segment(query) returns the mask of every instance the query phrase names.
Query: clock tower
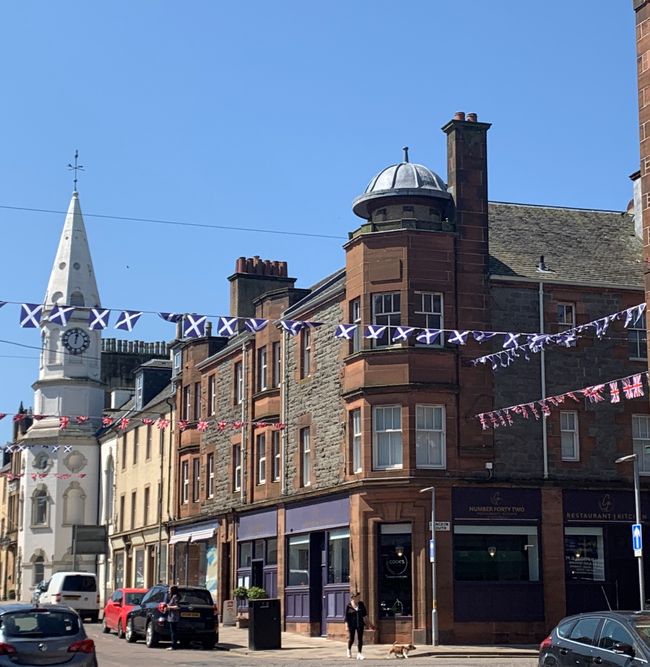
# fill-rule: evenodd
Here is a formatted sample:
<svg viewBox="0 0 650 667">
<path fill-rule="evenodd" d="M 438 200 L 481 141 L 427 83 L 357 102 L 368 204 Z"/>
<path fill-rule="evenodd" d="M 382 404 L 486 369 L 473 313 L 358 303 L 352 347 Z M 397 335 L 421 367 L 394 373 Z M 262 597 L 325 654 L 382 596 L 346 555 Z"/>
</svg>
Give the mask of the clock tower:
<svg viewBox="0 0 650 667">
<path fill-rule="evenodd" d="M 75 190 L 70 202 L 45 296 L 41 328 L 42 346 L 38 379 L 34 384 L 34 422 L 22 439 L 24 474 L 21 479 L 23 528 L 18 541 L 21 564 L 20 599 L 30 599 L 30 591 L 42 575 L 47 578 L 57 571 L 74 569 L 94 572 L 95 556 L 72 555 L 72 526 L 96 524 L 99 481 L 99 447 L 95 434 L 100 425 L 104 399 L 104 389 L 101 383 L 101 332 L 89 328 L 89 309 L 101 305 L 78 194 Z M 69 423 L 63 429 L 59 419 L 63 416 L 69 417 Z M 60 315 L 62 307 L 71 307 L 67 318 Z"/>
</svg>

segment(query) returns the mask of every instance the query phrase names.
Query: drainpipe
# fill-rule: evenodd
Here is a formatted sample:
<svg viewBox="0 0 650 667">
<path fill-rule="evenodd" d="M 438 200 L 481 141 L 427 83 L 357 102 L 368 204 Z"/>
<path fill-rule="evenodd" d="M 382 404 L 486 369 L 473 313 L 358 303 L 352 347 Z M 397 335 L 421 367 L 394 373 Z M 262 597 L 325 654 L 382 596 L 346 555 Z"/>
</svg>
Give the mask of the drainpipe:
<svg viewBox="0 0 650 667">
<path fill-rule="evenodd" d="M 547 422 L 546 418 L 543 414 L 542 419 L 543 457 L 543 478 L 547 480 L 549 476 L 548 463 L 548 445 Z M 540 280 L 538 293 L 539 305 L 539 333 L 543 335 L 545 326 L 544 319 L 544 291 L 543 282 Z M 543 344 L 540 351 L 540 366 L 541 388 L 541 395 L 542 399 L 546 399 L 546 384 L 545 361 L 545 350 Z"/>
<path fill-rule="evenodd" d="M 247 455 L 246 439 L 247 435 L 246 422 L 246 402 L 247 398 L 246 383 L 246 342 L 242 342 L 242 368 L 241 397 L 241 434 L 240 457 L 240 500 L 242 504 L 245 503 L 246 494 L 245 493 L 245 485 L 247 482 L 246 468 L 247 462 Z M 236 390 L 239 391 L 239 386 Z"/>
<path fill-rule="evenodd" d="M 159 432 L 159 456 L 160 460 L 158 492 L 158 528 L 157 551 L 157 570 L 156 583 L 161 583 L 161 564 L 162 542 L 163 518 L 163 504 L 164 460 L 164 432 L 161 428 Z"/>
<path fill-rule="evenodd" d="M 170 424 L 169 425 L 169 450 L 168 463 L 167 486 L 167 521 L 170 521 L 171 517 L 171 486 L 172 472 L 173 450 L 173 437 L 174 429 L 173 418 L 174 412 L 173 407 L 176 401 L 170 396 L 165 399 L 165 400 L 169 407 Z M 174 544 L 174 579 L 175 581 L 177 568 L 176 559 L 176 547 Z M 167 572 L 165 576 L 165 581 L 168 581 Z M 167 571 L 169 571 L 169 566 L 167 563 Z"/>
<path fill-rule="evenodd" d="M 287 338 L 288 334 L 282 331 L 281 348 L 281 371 L 280 384 L 281 390 L 280 394 L 281 400 L 280 420 L 286 427 L 280 431 L 280 449 L 281 467 L 280 471 L 281 477 L 281 494 L 285 496 L 287 492 L 286 465 L 287 433 L 286 423 L 287 425 L 287 405 L 288 383 L 286 358 L 287 350 Z"/>
</svg>

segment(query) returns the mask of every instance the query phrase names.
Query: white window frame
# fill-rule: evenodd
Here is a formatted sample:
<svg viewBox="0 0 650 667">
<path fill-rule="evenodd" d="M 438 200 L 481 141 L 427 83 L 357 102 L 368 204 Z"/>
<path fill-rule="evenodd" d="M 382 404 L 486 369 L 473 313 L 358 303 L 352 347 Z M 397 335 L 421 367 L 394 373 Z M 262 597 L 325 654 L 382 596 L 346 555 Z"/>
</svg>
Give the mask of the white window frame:
<svg viewBox="0 0 650 667">
<path fill-rule="evenodd" d="M 632 421 L 633 450 L 637 455 L 638 467 L 640 475 L 650 475 L 650 415 L 632 415 Z"/>
<path fill-rule="evenodd" d="M 181 373 L 182 369 L 182 350 L 177 350 L 173 352 L 174 375 Z"/>
<path fill-rule="evenodd" d="M 143 406 L 143 398 L 144 378 L 143 373 L 137 373 L 135 380 L 135 410 L 141 410 Z"/>
<path fill-rule="evenodd" d="M 234 474 L 233 485 L 234 491 L 240 491 L 241 489 L 242 476 L 241 461 L 241 445 L 239 444 L 233 446 L 233 476 Z"/>
<path fill-rule="evenodd" d="M 360 351 L 362 347 L 361 341 L 362 341 L 361 307 L 361 298 L 358 297 L 350 302 L 350 314 L 351 324 L 357 325 L 356 329 L 353 331 L 352 338 L 350 342 L 350 352 L 355 353 Z"/>
<path fill-rule="evenodd" d="M 256 436 L 257 471 L 257 484 L 262 485 L 266 483 L 266 433 L 261 433 Z"/>
<path fill-rule="evenodd" d="M 200 502 L 200 485 L 201 469 L 200 460 L 199 456 L 192 459 L 192 503 Z"/>
<path fill-rule="evenodd" d="M 401 294 L 398 290 L 397 292 L 372 293 L 372 315 L 373 325 L 386 325 L 387 329 L 380 338 L 372 341 L 374 348 L 381 348 L 395 345 L 392 341 L 395 327 L 401 325 Z M 396 310 L 395 302 L 396 296 L 400 307 Z M 390 310 L 383 310 L 388 306 Z M 390 303 L 386 302 L 389 298 Z"/>
<path fill-rule="evenodd" d="M 301 360 L 300 377 L 303 379 L 309 377 L 312 373 L 312 331 L 310 327 L 306 327 L 302 329 L 300 342 L 301 356 Z"/>
<path fill-rule="evenodd" d="M 234 379 L 235 385 L 234 389 L 235 393 L 235 404 L 240 405 L 243 400 L 244 386 L 243 369 L 243 365 L 241 361 L 237 361 L 239 362 L 235 362 L 233 371 L 234 375 Z"/>
<path fill-rule="evenodd" d="M 301 464 L 301 482 L 303 487 L 307 487 L 311 485 L 311 436 L 309 427 L 300 429 L 300 442 Z"/>
<path fill-rule="evenodd" d="M 446 469 L 446 414 L 444 405 L 418 404 L 416 408 L 415 420 L 416 430 L 416 468 L 439 469 Z M 423 450 L 426 454 L 426 460 L 418 459 L 418 457 Z M 438 454 L 436 458 L 436 449 Z"/>
<path fill-rule="evenodd" d="M 356 474 L 357 473 L 362 472 L 362 428 L 361 409 L 358 408 L 351 411 L 350 416 L 350 423 L 352 447 L 352 472 Z"/>
<path fill-rule="evenodd" d="M 209 377 L 208 382 L 208 408 L 210 416 L 216 414 L 216 375 L 213 374 Z"/>
<path fill-rule="evenodd" d="M 281 383 L 281 343 L 277 341 L 272 343 L 271 347 L 272 353 L 272 378 L 271 383 L 273 388 L 279 387 Z"/>
<path fill-rule="evenodd" d="M 181 504 L 189 504 L 189 488 L 190 484 L 189 475 L 189 460 L 184 460 L 181 464 Z"/>
<path fill-rule="evenodd" d="M 272 443 L 272 456 L 273 458 L 272 481 L 279 481 L 281 473 L 281 434 L 279 430 L 274 430 L 271 437 Z"/>
<path fill-rule="evenodd" d="M 646 316 L 644 312 L 637 322 L 627 328 L 628 348 L 632 346 L 636 347 L 636 354 L 630 350 L 630 359 L 632 360 L 647 361 L 647 339 Z"/>
<path fill-rule="evenodd" d="M 192 403 L 191 405 L 191 388 L 189 384 L 183 387 L 183 410 L 182 419 L 186 420 L 190 419 Z"/>
<path fill-rule="evenodd" d="M 442 293 L 434 292 L 414 291 L 415 301 L 415 307 L 414 314 L 424 322 L 424 327 L 428 329 L 444 329 L 444 298 Z M 423 343 L 416 343 L 416 345 L 421 345 L 427 347 L 442 347 L 444 344 L 444 332 L 440 334 L 437 342 L 433 345 L 426 345 Z M 436 298 L 440 301 L 439 308 L 439 312 L 434 309 Z M 427 301 L 430 297 L 430 310 Z"/>
<path fill-rule="evenodd" d="M 575 303 L 569 302 L 558 302 L 557 307 L 557 323 L 559 327 L 574 328 L 576 325 L 576 307 Z M 567 317 L 567 312 L 571 312 L 571 317 Z"/>
<path fill-rule="evenodd" d="M 257 349 L 257 391 L 263 391 L 268 388 L 267 379 L 267 371 L 268 367 L 267 358 L 267 350 L 266 345 Z"/>
<path fill-rule="evenodd" d="M 564 461 L 580 461 L 579 438 L 579 420 L 577 411 L 560 411 L 560 418 L 561 452 L 561 459 Z M 566 444 L 571 438 L 571 452 Z"/>
<path fill-rule="evenodd" d="M 50 520 L 50 499 L 48 490 L 44 487 L 37 487 L 32 494 L 32 509 L 31 524 L 32 526 L 41 527 L 49 526 Z M 44 520 L 41 522 L 36 522 L 38 507 L 38 498 L 44 498 Z"/>
<path fill-rule="evenodd" d="M 403 455 L 402 404 L 385 405 L 373 406 L 372 420 L 373 436 L 373 470 L 403 469 Z M 383 434 L 388 434 L 389 441 L 388 446 L 389 458 L 388 462 L 384 464 L 379 462 L 379 437 Z M 390 416 L 391 428 L 384 428 L 380 430 L 377 428 L 380 421 L 385 424 L 386 420 L 386 416 Z M 399 418 L 399 428 L 394 428 L 395 418 L 396 414 Z M 392 455 L 399 450 L 399 456 Z"/>
<path fill-rule="evenodd" d="M 214 453 L 208 453 L 206 459 L 206 498 L 214 498 L 214 482 L 215 478 L 214 467 Z"/>
</svg>

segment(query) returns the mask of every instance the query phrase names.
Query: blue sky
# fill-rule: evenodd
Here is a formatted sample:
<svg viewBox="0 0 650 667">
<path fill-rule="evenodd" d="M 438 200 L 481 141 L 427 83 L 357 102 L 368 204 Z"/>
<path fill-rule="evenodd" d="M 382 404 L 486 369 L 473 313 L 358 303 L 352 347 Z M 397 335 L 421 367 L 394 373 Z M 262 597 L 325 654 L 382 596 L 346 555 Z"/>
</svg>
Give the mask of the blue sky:
<svg viewBox="0 0 650 667">
<path fill-rule="evenodd" d="M 239 255 L 286 260 L 299 285 L 305 287 L 343 265 L 342 239 L 358 225 L 350 204 L 377 171 L 401 159 L 401 146 L 410 145 L 410 160 L 427 165 L 446 179 L 444 124 L 460 109 L 494 124 L 488 135 L 491 200 L 624 210 L 633 190 L 628 177 L 639 163 L 634 22 L 631 2 L 599 2 L 588 11 L 584 3 L 550 0 L 543 3 L 500 1 L 385 0 L 244 2 L 190 1 L 39 2 L 23 0 L 0 7 L 0 43 L 2 146 L 0 153 L 0 206 L 66 210 L 73 182 L 66 168 L 78 147 L 85 170 L 78 185 L 103 303 L 107 307 L 228 314 L 228 277 Z M 34 301 L 43 299 L 64 216 L 0 208 L 1 229 L 0 300 Z M 13 412 L 21 400 L 31 406 L 38 352 L 0 342 L 0 412 Z M 342 240 L 194 228 L 92 218 L 91 213 L 334 235 Z M 38 346 L 38 332 L 19 329 L 17 306 L 0 309 L 0 339 Z M 160 341 L 171 336 L 170 326 L 149 315 L 129 337 Z M 0 423 L 0 442 L 11 436 L 7 419 Z"/>
</svg>

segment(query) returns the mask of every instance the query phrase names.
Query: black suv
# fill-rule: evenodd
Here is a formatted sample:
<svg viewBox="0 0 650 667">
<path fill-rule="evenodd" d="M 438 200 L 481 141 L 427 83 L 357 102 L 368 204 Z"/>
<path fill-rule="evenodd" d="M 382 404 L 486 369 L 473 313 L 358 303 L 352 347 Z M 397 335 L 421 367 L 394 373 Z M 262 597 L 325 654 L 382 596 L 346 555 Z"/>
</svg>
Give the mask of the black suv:
<svg viewBox="0 0 650 667">
<path fill-rule="evenodd" d="M 218 615 L 211 594 L 206 588 L 178 586 L 180 620 L 177 626 L 177 638 L 181 646 L 187 646 L 193 641 L 200 642 L 204 649 L 213 649 L 218 640 Z M 144 637 L 147 647 L 152 648 L 157 646 L 160 640 L 170 640 L 169 627 L 165 620 L 163 603 L 168 599 L 169 585 L 156 585 L 145 594 L 140 605 L 131 610 L 127 616 L 125 637 L 128 642 L 135 642 L 139 638 Z"/>
</svg>

